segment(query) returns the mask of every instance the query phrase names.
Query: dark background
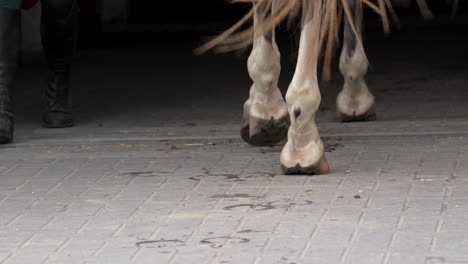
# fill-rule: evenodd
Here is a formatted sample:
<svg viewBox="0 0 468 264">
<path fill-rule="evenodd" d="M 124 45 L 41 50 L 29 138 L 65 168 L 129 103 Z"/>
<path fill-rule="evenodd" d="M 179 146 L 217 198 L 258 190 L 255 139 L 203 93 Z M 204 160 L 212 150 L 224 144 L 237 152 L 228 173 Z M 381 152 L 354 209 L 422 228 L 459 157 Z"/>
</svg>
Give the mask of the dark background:
<svg viewBox="0 0 468 264">
<path fill-rule="evenodd" d="M 246 65 L 249 49 L 239 52 L 224 54 L 207 53 L 196 57 L 192 51 L 204 41 L 206 36 L 213 36 L 226 28 L 242 16 L 249 5 L 231 5 L 222 0 L 155 0 L 151 1 L 133 0 L 129 21 L 130 27 L 112 31 L 102 25 L 96 10 L 96 2 L 81 0 L 81 27 L 79 48 L 74 61 L 72 76 L 73 104 L 80 133 L 88 134 L 88 129 L 135 127 L 161 127 L 186 123 L 213 124 L 239 123 L 242 118 L 242 105 L 248 97 L 251 84 Z M 415 8 L 397 10 L 404 27 L 400 30 L 394 29 L 388 37 L 383 34 L 380 20 L 368 10 L 365 14 L 365 45 L 370 64 L 367 81 L 378 101 L 378 120 L 415 120 L 435 118 L 450 118 L 468 116 L 466 79 L 468 51 L 468 19 L 461 10 L 454 21 L 449 18 L 449 8 L 442 4 L 438 9 L 431 4 L 436 14 L 443 13 L 434 20 L 426 22 Z M 22 68 L 18 80 L 16 117 L 19 131 L 26 137 L 35 129 L 41 126 L 40 117 L 44 107 L 42 100 L 47 76 L 45 63 Z M 297 58 L 298 30 L 285 31 L 283 27 L 278 30 L 278 44 L 281 50 L 282 70 L 278 86 L 285 92 L 294 73 Z M 341 45 L 337 44 L 332 68 L 332 82 L 321 84 L 322 102 L 317 119 L 321 122 L 335 122 L 335 99 L 343 84 L 337 61 Z"/>
<path fill-rule="evenodd" d="M 243 16 L 251 4 L 243 3 L 232 4 L 227 0 L 187 0 L 167 1 L 157 0 L 153 1 L 143 0 L 132 0 L 130 4 L 130 14 L 128 22 L 132 30 L 123 30 L 119 33 L 125 33 L 141 28 L 140 33 L 146 29 L 163 24 L 167 26 L 166 34 L 171 32 L 171 24 L 175 33 L 176 25 L 182 24 L 195 26 L 198 25 L 196 34 L 215 34 L 226 28 Z M 81 8 L 81 22 L 80 47 L 99 46 L 99 41 L 106 41 L 100 38 L 117 34 L 105 34 L 98 15 L 96 11 L 96 1 L 90 0 L 79 0 Z M 429 0 L 428 3 L 431 9 L 436 16 L 450 14 L 450 8 L 445 2 L 445 0 Z M 411 8 L 397 8 L 396 11 L 400 17 L 413 17 L 421 20 L 416 4 L 416 0 L 411 2 Z M 379 18 L 371 12 L 366 12 L 366 18 L 365 22 L 371 26 L 379 22 Z M 459 16 L 466 15 L 467 4 L 460 0 Z M 190 27 L 186 27 L 185 32 L 187 36 L 194 32 Z M 176 33 L 180 33 L 179 27 Z M 140 41 L 137 37 L 134 41 Z"/>
<path fill-rule="evenodd" d="M 227 24 L 235 21 L 241 17 L 250 6 L 249 4 L 232 4 L 225 0 L 189 0 L 169 1 L 155 0 L 157 1 L 139 0 L 132 0 L 130 4 L 130 14 L 128 22 L 133 29 L 145 26 L 167 24 L 171 25 L 182 24 L 219 23 Z M 96 11 L 96 1 L 88 0 L 79 0 L 81 10 L 80 19 L 80 36 L 81 42 L 85 46 L 93 45 L 93 40 L 102 36 L 103 32 L 101 22 Z M 207 33 L 213 31 L 212 27 L 205 29 Z M 220 29 L 225 27 L 218 27 Z"/>
</svg>

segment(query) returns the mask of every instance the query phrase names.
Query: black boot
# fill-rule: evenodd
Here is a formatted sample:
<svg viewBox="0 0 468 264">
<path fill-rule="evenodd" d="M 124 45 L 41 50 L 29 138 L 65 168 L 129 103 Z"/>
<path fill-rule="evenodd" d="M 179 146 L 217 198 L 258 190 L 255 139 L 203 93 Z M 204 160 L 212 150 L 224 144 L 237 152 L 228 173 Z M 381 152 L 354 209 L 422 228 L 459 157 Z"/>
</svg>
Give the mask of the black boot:
<svg viewBox="0 0 468 264">
<path fill-rule="evenodd" d="M 14 124 L 11 94 L 12 85 L 15 77 L 18 66 L 20 43 L 20 29 L 21 23 L 19 10 L 13 9 L 0 8 L 0 144 L 10 143 L 13 139 Z"/>
<path fill-rule="evenodd" d="M 49 76 L 48 85 L 46 93 L 46 101 L 47 107 L 43 117 L 43 123 L 45 127 L 56 128 L 70 127 L 74 125 L 72 111 L 71 98 L 69 88 L 70 70 L 77 40 L 79 12 L 76 0 L 42 0 L 42 6 L 43 10 L 42 15 L 41 32 L 43 45 L 49 69 Z"/>
</svg>

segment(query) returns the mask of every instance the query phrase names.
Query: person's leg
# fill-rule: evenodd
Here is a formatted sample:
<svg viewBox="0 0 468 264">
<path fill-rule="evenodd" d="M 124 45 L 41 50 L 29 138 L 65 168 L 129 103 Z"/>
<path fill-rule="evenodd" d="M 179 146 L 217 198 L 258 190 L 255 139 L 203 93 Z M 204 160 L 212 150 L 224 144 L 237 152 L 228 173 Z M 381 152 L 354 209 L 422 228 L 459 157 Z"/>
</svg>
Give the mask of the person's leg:
<svg viewBox="0 0 468 264">
<path fill-rule="evenodd" d="M 21 15 L 19 9 L 0 8 L 0 144 L 10 143 L 13 139 L 14 124 L 11 94 L 12 86 L 13 82 L 18 66 L 20 48 L 21 24 Z"/>
<path fill-rule="evenodd" d="M 45 127 L 55 128 L 68 127 L 73 126 L 74 122 L 71 107 L 71 98 L 69 90 L 70 70 L 77 40 L 79 11 L 77 0 L 42 0 L 42 12 L 41 33 L 43 45 L 49 69 L 48 87 L 46 92 L 47 108 L 43 116 L 43 122 Z"/>
</svg>

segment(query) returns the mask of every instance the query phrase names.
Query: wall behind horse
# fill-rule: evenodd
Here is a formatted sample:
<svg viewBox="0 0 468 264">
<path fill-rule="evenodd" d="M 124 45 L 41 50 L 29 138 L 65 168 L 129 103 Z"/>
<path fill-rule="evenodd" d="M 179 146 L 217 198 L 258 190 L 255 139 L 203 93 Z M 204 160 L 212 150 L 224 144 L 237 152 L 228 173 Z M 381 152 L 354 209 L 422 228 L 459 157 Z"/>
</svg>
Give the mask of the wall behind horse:
<svg viewBox="0 0 468 264">
<path fill-rule="evenodd" d="M 251 6 L 247 4 L 231 4 L 226 0 L 205 0 L 199 1 L 189 0 L 167 1 L 158 1 L 132 0 L 130 4 L 131 12 L 131 18 L 133 22 L 138 23 L 185 22 L 195 22 L 214 21 L 238 19 L 245 9 L 243 7 Z"/>
<path fill-rule="evenodd" d="M 143 25 L 147 28 L 151 28 L 156 29 L 164 25 L 172 25 L 175 31 L 180 30 L 180 25 L 198 27 L 202 24 L 213 23 L 223 21 L 234 21 L 240 18 L 249 5 L 245 4 L 240 4 L 232 5 L 226 0 L 207 0 L 199 1 L 189 0 L 167 1 L 129 0 L 99 0 L 98 8 L 105 31 L 125 31 L 129 28 L 121 25 L 131 25 L 130 28 L 134 29 Z"/>
<path fill-rule="evenodd" d="M 96 37 L 108 28 L 112 31 L 164 31 L 168 32 L 189 31 L 198 32 L 202 31 L 219 32 L 239 19 L 250 6 L 249 4 L 230 4 L 228 0 L 177 0 L 166 1 L 158 0 L 154 1 L 142 0 L 78 0 L 81 8 L 80 19 L 80 42 L 86 45 L 96 45 Z M 41 10 L 40 4 L 31 10 L 23 12 L 23 50 L 27 53 L 40 53 L 41 49 L 40 36 L 40 14 Z M 397 11 L 400 16 L 408 12 L 414 15 L 420 16 L 415 7 L 415 0 L 393 0 L 394 5 L 401 7 Z M 448 13 L 450 9 L 445 0 L 427 1 L 432 9 L 436 9 L 443 13 Z M 465 1 L 460 1 L 460 13 L 467 7 Z M 367 14 L 367 20 L 371 17 Z"/>
<path fill-rule="evenodd" d="M 113 31 L 125 31 L 142 28 L 169 31 L 192 30 L 196 28 L 203 30 L 204 28 L 210 31 L 217 31 L 224 28 L 241 17 L 246 9 L 250 5 L 244 4 L 229 4 L 227 0 L 204 0 L 200 1 L 190 0 L 164 1 L 132 0 L 78 0 L 81 9 L 80 16 L 80 42 L 85 45 L 95 45 L 95 40 L 107 25 L 116 25 Z M 23 12 L 22 17 L 23 39 L 23 58 L 27 59 L 38 56 L 31 56 L 31 54 L 40 55 L 42 51 L 40 36 L 40 24 L 41 8 L 40 3 L 32 9 Z M 210 27 L 205 26 L 210 23 L 218 28 L 214 29 Z M 217 23 L 221 21 L 226 21 L 224 26 Z"/>
</svg>

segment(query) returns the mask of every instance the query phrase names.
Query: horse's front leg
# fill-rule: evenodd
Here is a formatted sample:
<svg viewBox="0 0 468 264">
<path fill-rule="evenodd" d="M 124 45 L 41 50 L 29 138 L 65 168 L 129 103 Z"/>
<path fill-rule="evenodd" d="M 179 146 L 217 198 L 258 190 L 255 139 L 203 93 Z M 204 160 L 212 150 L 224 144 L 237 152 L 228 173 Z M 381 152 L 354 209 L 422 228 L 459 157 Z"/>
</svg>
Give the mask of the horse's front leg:
<svg viewBox="0 0 468 264">
<path fill-rule="evenodd" d="M 356 35 L 353 31 L 349 21 L 345 17 L 344 42 L 340 60 L 340 70 L 344 78 L 344 85 L 342 90 L 337 97 L 337 112 L 339 117 L 344 121 L 371 121 L 376 119 L 375 104 L 374 97 L 369 90 L 364 79 L 368 69 L 368 62 L 362 48 L 360 48 Z M 361 0 L 347 0 L 350 8 L 353 21 L 351 21 L 354 25 L 358 35 L 362 38 L 362 7 Z"/>
<path fill-rule="evenodd" d="M 329 172 L 329 167 L 324 155 L 324 146 L 320 137 L 315 121 L 315 115 L 319 106 L 321 101 L 321 97 L 317 79 L 317 63 L 319 51 L 319 36 L 321 21 L 321 16 L 322 9 L 320 1 L 313 1 L 303 0 L 303 19 L 300 42 L 297 66 L 294 76 L 287 93 L 286 98 L 291 120 L 291 125 L 288 132 L 288 140 L 281 154 L 281 163 L 283 170 L 286 174 L 298 173 L 303 174 L 324 174 Z"/>
<path fill-rule="evenodd" d="M 244 114 L 241 132 L 241 136 L 247 143 L 258 146 L 267 145 L 273 145 L 286 138 L 289 121 L 289 117 L 286 105 L 281 92 L 278 87 L 278 81 L 281 69 L 280 60 L 280 54 L 275 39 L 274 29 L 272 32 L 255 32 L 253 49 L 248 60 L 248 68 L 249 74 L 253 82 L 250 92 L 249 98 L 244 105 Z M 260 15 L 264 10 L 259 7 L 254 17 L 254 23 L 260 23 Z"/>
</svg>

